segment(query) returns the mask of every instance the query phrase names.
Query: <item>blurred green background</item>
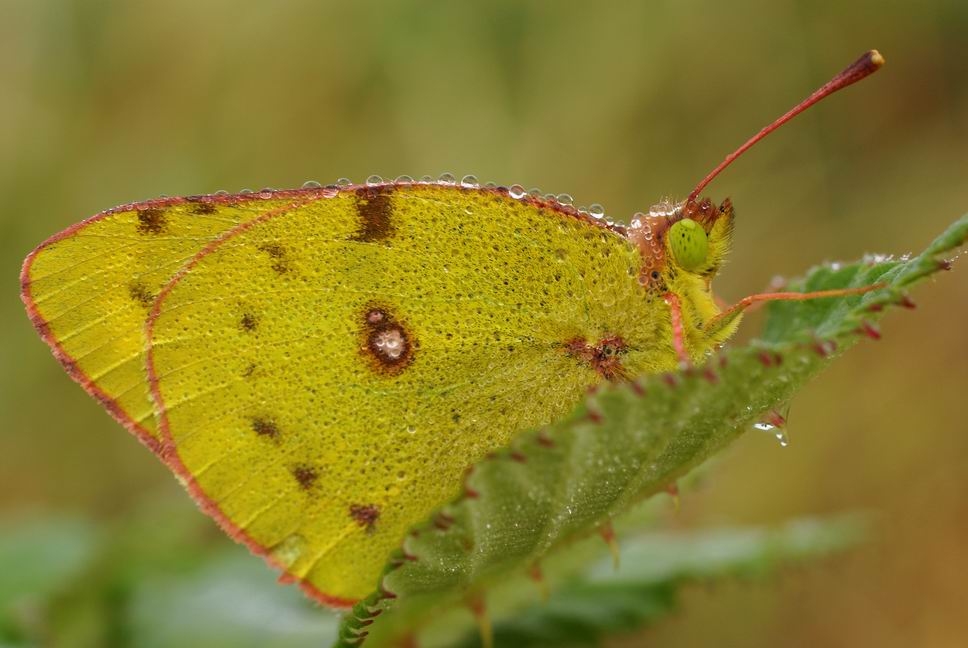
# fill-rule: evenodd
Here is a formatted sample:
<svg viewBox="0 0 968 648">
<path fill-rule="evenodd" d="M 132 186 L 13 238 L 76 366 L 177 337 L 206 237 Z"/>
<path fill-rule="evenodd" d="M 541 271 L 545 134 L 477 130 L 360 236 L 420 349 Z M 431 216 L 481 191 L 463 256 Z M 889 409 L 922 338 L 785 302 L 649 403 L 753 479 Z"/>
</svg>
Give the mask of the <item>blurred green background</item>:
<svg viewBox="0 0 968 648">
<path fill-rule="evenodd" d="M 968 208 L 968 4 L 961 0 L 822 2 L 414 2 L 0 0 L 0 276 L 7 277 L 0 298 L 0 506 L 4 534 L 19 532 L 55 513 L 92 521 L 123 548 L 174 533 L 191 548 L 168 558 L 172 571 L 230 545 L 199 513 L 166 469 L 69 380 L 30 326 L 17 295 L 22 257 L 47 236 L 114 204 L 158 196 L 297 186 L 306 180 L 451 173 L 573 194 L 582 205 L 600 201 L 617 221 L 667 196 L 680 198 L 731 149 L 869 48 L 880 48 L 888 63 L 875 77 L 830 99 L 762 143 L 709 187 L 710 197 L 732 197 L 738 211 L 736 248 L 716 287 L 730 301 L 764 288 L 775 275 L 794 275 L 821 259 L 854 259 L 866 252 L 914 253 Z M 692 589 L 677 617 L 616 646 L 961 646 L 968 635 L 968 553 L 968 427 L 964 412 L 968 373 L 968 267 L 919 290 L 917 311 L 891 314 L 880 342 L 863 344 L 793 401 L 789 447 L 782 449 L 768 433 L 750 433 L 732 448 L 699 492 L 688 495 L 670 526 L 774 522 L 795 516 L 858 509 L 881 511 L 883 522 L 873 543 L 844 557 L 758 584 Z M 83 601 L 67 608 L 81 636 L 87 609 L 106 602 Z M 311 636 L 319 622 L 310 615 L 295 622 Z M 756 316 L 745 323 L 742 340 L 756 333 Z M 10 577 L 12 565 L 0 565 L 0 582 Z"/>
</svg>

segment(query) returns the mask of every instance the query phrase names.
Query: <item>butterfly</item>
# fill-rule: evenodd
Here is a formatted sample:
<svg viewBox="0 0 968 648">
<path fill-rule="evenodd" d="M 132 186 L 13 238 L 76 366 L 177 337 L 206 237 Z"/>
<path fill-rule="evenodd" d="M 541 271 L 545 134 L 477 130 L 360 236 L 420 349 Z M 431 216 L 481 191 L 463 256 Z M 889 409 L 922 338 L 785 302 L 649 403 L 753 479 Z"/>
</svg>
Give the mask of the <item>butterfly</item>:
<svg viewBox="0 0 968 648">
<path fill-rule="evenodd" d="M 728 157 L 681 203 L 664 203 L 634 217 L 629 227 L 612 223 L 549 196 L 532 195 L 519 186 L 481 186 L 469 179 L 373 181 L 289 190 L 167 198 L 128 204 L 103 212 L 48 239 L 29 255 L 22 270 L 22 296 L 32 322 L 69 374 L 173 471 L 198 503 L 229 535 L 269 561 L 316 600 L 334 606 L 348 606 L 372 589 L 387 556 L 410 527 L 458 492 L 465 469 L 525 429 L 534 428 L 566 415 L 593 385 L 698 363 L 734 333 L 744 309 L 757 301 L 835 297 L 871 289 L 753 295 L 722 311 L 710 287 L 729 249 L 735 217 L 732 205 L 699 198 L 709 181 L 755 142 L 805 108 L 876 70 L 884 60 L 873 50 Z"/>
</svg>

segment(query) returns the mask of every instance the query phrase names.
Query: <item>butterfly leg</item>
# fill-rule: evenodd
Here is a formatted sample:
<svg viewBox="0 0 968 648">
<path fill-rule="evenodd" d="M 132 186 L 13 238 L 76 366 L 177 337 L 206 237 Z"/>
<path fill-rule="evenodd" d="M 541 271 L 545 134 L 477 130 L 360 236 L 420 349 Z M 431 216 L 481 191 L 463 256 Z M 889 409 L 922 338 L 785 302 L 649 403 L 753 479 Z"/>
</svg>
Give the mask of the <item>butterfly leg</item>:
<svg viewBox="0 0 968 648">
<path fill-rule="evenodd" d="M 669 305 L 671 318 L 673 346 L 679 359 L 681 367 L 685 368 L 691 366 L 691 360 L 686 349 L 685 340 L 685 334 L 681 306 L 678 297 L 673 293 L 668 293 L 664 295 L 665 302 Z"/>
<path fill-rule="evenodd" d="M 712 335 L 727 325 L 746 309 L 752 305 L 757 303 L 773 301 L 802 301 L 823 298 L 841 297 L 862 294 L 883 288 L 885 284 L 879 283 L 873 285 L 855 288 L 836 289 L 803 293 L 791 292 L 783 292 L 763 293 L 747 296 L 735 304 L 727 308 L 707 323 L 705 327 L 707 335 Z"/>
</svg>

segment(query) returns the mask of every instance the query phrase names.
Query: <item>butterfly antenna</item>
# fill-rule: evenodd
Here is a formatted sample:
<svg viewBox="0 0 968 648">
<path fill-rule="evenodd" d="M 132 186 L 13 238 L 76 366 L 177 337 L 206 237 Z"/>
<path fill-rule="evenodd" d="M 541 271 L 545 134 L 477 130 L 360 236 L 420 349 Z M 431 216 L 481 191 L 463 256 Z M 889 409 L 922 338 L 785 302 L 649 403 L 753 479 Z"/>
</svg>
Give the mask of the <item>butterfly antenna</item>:
<svg viewBox="0 0 968 648">
<path fill-rule="evenodd" d="M 863 79 L 879 69 L 884 64 L 884 59 L 877 50 L 870 50 L 793 108 L 760 131 L 727 157 L 704 178 L 689 195 L 686 202 L 694 202 L 701 192 L 716 176 L 753 145 L 803 111 L 830 95 Z"/>
</svg>

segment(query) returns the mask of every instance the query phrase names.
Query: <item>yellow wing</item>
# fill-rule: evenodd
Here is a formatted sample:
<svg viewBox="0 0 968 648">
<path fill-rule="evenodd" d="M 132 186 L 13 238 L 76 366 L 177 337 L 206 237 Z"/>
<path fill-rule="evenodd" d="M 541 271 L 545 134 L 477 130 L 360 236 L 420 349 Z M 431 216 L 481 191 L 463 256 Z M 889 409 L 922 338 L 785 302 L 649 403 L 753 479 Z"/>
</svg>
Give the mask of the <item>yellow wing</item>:
<svg viewBox="0 0 968 648">
<path fill-rule="evenodd" d="M 27 257 L 21 274 L 22 296 L 35 327 L 73 378 L 104 405 L 112 415 L 155 452 L 160 446 L 144 370 L 143 322 L 161 286 L 190 258 L 221 234 L 268 211 L 285 206 L 305 192 L 276 192 L 266 199 L 257 194 L 163 199 L 128 205 L 103 212 L 45 241 Z"/>
<path fill-rule="evenodd" d="M 401 541 L 404 531 L 455 494 L 467 467 L 523 429 L 544 424 L 568 412 L 591 385 L 603 379 L 606 351 L 621 353 L 623 366 L 632 372 L 672 368 L 676 359 L 668 343 L 667 310 L 647 307 L 653 297 L 639 285 L 640 255 L 621 233 L 561 207 L 511 198 L 506 190 L 475 190 L 440 185 L 386 185 L 354 188 L 246 223 L 201 252 L 161 291 L 148 322 L 148 368 L 167 456 L 200 503 L 236 538 L 286 571 L 317 599 L 332 604 L 347 604 L 372 590 L 388 553 Z"/>
</svg>

